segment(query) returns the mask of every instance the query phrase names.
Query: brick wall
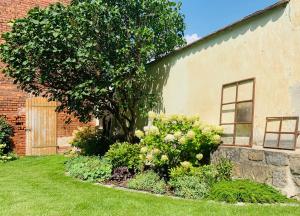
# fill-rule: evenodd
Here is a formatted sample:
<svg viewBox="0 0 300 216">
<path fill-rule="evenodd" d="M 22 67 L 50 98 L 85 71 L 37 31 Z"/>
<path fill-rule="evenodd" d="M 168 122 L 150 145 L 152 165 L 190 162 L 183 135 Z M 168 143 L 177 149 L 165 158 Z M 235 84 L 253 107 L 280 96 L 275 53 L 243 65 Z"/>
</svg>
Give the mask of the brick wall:
<svg viewBox="0 0 300 216">
<path fill-rule="evenodd" d="M 26 117 L 25 102 L 28 95 L 17 88 L 17 86 L 13 84 L 12 80 L 9 79 L 0 73 L 0 115 L 4 115 L 8 121 L 14 128 L 15 135 L 14 139 L 14 147 L 17 154 L 21 155 L 25 155 L 26 143 L 26 131 L 25 133 Z M 0 0 L 0 34 L 9 30 L 7 22 L 13 19 L 18 18 L 25 16 L 28 10 L 36 6 L 44 7 L 52 3 L 58 2 L 58 0 Z M 71 137 L 73 130 L 80 126 L 84 126 L 77 119 L 73 118 L 71 124 L 67 125 L 64 123 L 68 115 L 61 113 L 58 116 L 57 134 L 59 138 L 66 137 Z M 68 3 L 70 0 L 59 0 L 63 3 Z M 0 61 L 0 68 L 4 66 Z"/>
</svg>

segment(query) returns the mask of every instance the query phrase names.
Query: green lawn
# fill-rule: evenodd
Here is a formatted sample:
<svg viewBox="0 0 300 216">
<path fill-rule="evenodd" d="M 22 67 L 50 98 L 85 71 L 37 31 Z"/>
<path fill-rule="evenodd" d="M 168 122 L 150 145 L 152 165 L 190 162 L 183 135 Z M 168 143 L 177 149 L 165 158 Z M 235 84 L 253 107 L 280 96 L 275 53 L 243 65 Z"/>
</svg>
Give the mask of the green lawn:
<svg viewBox="0 0 300 216">
<path fill-rule="evenodd" d="M 25 215 L 28 216 L 55 216 L 78 215 L 82 216 L 87 215 L 98 215 L 100 216 L 111 215 L 115 216 L 120 215 L 128 216 L 135 215 L 147 216 L 145 215 L 158 215 L 169 216 L 181 215 L 185 216 L 194 215 L 240 215 L 244 216 L 249 215 L 281 215 L 300 215 L 300 206 L 260 205 L 243 205 L 245 206 L 223 204 L 209 201 L 190 201 L 157 196 L 125 191 L 117 190 L 78 181 L 64 175 L 64 158 L 60 156 L 53 156 L 51 157 L 29 157 L 5 164 L 0 164 L 0 215 L 11 216 Z"/>
</svg>

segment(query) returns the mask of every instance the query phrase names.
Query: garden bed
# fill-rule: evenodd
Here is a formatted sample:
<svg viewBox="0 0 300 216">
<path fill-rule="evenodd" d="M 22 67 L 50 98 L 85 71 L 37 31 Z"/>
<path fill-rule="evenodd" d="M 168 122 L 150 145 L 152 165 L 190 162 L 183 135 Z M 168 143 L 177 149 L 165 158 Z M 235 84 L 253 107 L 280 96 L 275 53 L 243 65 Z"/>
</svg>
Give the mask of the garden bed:
<svg viewBox="0 0 300 216">
<path fill-rule="evenodd" d="M 232 180 L 232 173 L 233 165 L 228 159 L 220 158 L 214 164 L 210 164 L 210 154 L 220 145 L 220 136 L 222 133 L 222 128 L 218 126 L 208 125 L 201 122 L 197 116 L 190 117 L 179 115 L 167 116 L 163 114 L 159 115 L 150 111 L 149 116 L 150 125 L 144 127 L 144 131 L 136 130 L 136 135 L 140 141 L 134 144 L 128 143 L 116 143 L 110 146 L 108 151 L 102 157 L 98 156 L 88 157 L 75 154 L 66 164 L 67 173 L 72 176 L 83 180 L 143 191 L 159 194 L 163 194 L 190 199 L 206 199 L 236 203 L 240 202 L 251 203 L 282 203 L 291 202 L 288 198 L 275 189 L 265 184 L 256 183 L 248 180 Z M 79 136 L 75 135 L 76 145 L 84 146 L 85 139 L 94 140 L 89 138 L 90 129 L 80 129 Z M 80 154 L 86 152 L 84 148 L 81 148 Z M 81 140 L 81 136 L 85 138 Z"/>
</svg>

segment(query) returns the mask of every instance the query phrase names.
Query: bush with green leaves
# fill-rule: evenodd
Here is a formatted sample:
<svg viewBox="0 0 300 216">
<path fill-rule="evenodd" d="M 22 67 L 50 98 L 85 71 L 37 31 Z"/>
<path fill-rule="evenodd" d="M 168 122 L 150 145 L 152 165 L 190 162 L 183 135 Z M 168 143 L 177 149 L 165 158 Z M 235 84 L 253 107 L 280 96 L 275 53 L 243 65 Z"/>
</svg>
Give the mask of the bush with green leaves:
<svg viewBox="0 0 300 216">
<path fill-rule="evenodd" d="M 173 115 L 169 116 L 162 114 L 158 115 L 153 112 L 149 112 L 148 116 L 150 126 L 146 126 L 143 131 L 137 130 L 135 135 L 141 139 L 141 158 L 146 166 L 156 169 L 162 168 L 166 171 L 171 168 L 177 167 L 181 162 L 189 162 L 194 166 L 198 166 L 202 164 L 208 164 L 211 152 L 217 148 L 221 141 L 220 136 L 223 130 L 221 126 L 212 126 L 204 124 L 200 121 L 198 116 Z"/>
<path fill-rule="evenodd" d="M 170 179 L 169 183 L 176 196 L 192 199 L 201 199 L 207 196 L 209 192 L 210 188 L 217 180 L 217 175 L 218 175 L 216 167 L 213 165 L 206 165 L 199 167 L 194 167 L 189 163 L 182 163 L 182 165 L 178 167 L 170 169 Z"/>
<path fill-rule="evenodd" d="M 171 179 L 169 183 L 170 185 L 174 190 L 174 194 L 177 196 L 190 199 L 200 199 L 204 198 L 209 194 L 210 186 L 206 183 L 202 181 L 201 180 L 198 176 L 183 176 L 176 178 L 176 180 Z"/>
<path fill-rule="evenodd" d="M 66 170 L 69 175 L 76 178 L 87 181 L 94 182 L 102 182 L 110 179 L 112 172 L 112 167 L 110 163 L 107 160 L 98 158 L 99 157 L 88 157 L 80 156 L 73 158 L 69 159 L 66 163 Z"/>
<path fill-rule="evenodd" d="M 232 176 L 233 164 L 229 159 L 225 158 L 221 158 L 213 165 L 216 167 L 217 173 L 217 181 L 221 181 L 223 180 L 228 181 L 232 179 Z"/>
<path fill-rule="evenodd" d="M 134 179 L 131 179 L 128 183 L 128 188 L 133 189 L 147 191 L 152 192 L 158 194 L 164 194 L 166 191 L 166 183 L 162 180 L 160 178 L 155 172 L 151 171 L 148 171 L 137 175 Z"/>
<path fill-rule="evenodd" d="M 115 169 L 121 167 L 126 167 L 130 170 L 132 171 L 136 171 L 140 170 L 141 164 L 139 155 L 140 153 L 140 145 L 135 144 L 131 144 L 126 142 L 124 143 L 116 143 L 111 146 L 109 150 L 105 155 L 105 158 L 111 162 L 113 169 Z"/>
<path fill-rule="evenodd" d="M 80 154 L 82 155 L 91 156 L 95 155 L 99 156 L 103 156 L 108 150 L 110 145 L 114 143 L 108 138 L 108 137 L 103 134 L 103 130 L 96 127 L 89 126 L 87 127 L 82 127 L 72 133 L 74 137 L 70 144 L 74 147 L 76 147 L 80 149 L 81 150 Z"/>
<path fill-rule="evenodd" d="M 206 165 L 198 167 L 193 167 L 191 163 L 187 162 L 183 162 L 180 166 L 170 169 L 170 181 L 169 183 L 173 190 L 176 196 L 193 199 L 198 199 L 203 198 L 207 196 L 211 187 L 217 182 L 221 180 L 231 180 L 232 164 L 229 160 L 225 159 L 221 159 L 215 164 Z"/>
<path fill-rule="evenodd" d="M 6 150 L 6 145 L 4 144 L 0 144 L 0 162 L 4 163 L 10 161 L 16 160 L 17 159 L 17 155 L 12 152 L 8 152 L 7 154 L 4 154 L 5 148 Z"/>
<path fill-rule="evenodd" d="M 249 180 L 236 180 L 232 181 L 222 181 L 214 185 L 211 190 L 209 198 L 218 201 L 222 201 L 230 203 L 244 202 L 245 203 L 280 203 L 289 202 L 288 198 L 272 187 L 265 184 L 257 183 L 253 182 Z"/>
<path fill-rule="evenodd" d="M 13 129 L 11 125 L 9 125 L 5 118 L 0 116 L 0 145 L 3 145 L 0 151 L 2 151 L 2 154 L 6 154 L 12 150 L 12 143 Z"/>
</svg>

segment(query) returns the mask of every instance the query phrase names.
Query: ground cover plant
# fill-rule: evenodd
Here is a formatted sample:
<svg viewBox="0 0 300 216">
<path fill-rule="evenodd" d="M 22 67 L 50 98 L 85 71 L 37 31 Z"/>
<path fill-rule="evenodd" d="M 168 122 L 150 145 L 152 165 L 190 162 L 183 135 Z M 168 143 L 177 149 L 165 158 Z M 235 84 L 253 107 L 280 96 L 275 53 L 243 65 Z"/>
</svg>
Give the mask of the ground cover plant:
<svg viewBox="0 0 300 216">
<path fill-rule="evenodd" d="M 214 185 L 211 191 L 210 196 L 211 199 L 219 201 L 223 201 L 231 203 L 241 202 L 252 203 L 281 203 L 288 202 L 287 197 L 283 195 L 278 191 L 270 186 L 263 184 L 252 182 L 248 180 L 235 180 L 233 181 L 223 181 L 218 183 Z"/>
<path fill-rule="evenodd" d="M 64 163 L 67 158 L 60 156 L 51 156 L 49 157 L 25 157 L 9 163 L 0 164 L 0 174 L 5 173 L 0 178 L 0 215 L 6 216 L 11 215 L 21 216 L 25 215 L 62 216 L 109 216 L 113 215 L 120 216 L 138 216 L 142 215 L 147 216 L 197 216 L 201 215 L 206 216 L 231 216 L 235 215 L 252 216 L 278 216 L 276 215 L 290 216 L 299 215 L 300 209 L 300 205 L 259 205 L 255 204 L 235 205 L 203 200 L 192 200 L 174 199 L 169 197 L 163 196 L 158 197 L 153 195 L 126 191 L 109 188 L 76 180 L 71 177 L 64 174 Z"/>
<path fill-rule="evenodd" d="M 112 167 L 110 163 L 104 159 L 101 159 L 97 157 L 88 157 L 78 156 L 80 157 L 75 157 L 71 159 L 66 162 L 66 166 L 67 174 L 76 178 L 92 182 L 102 182 L 107 180 L 111 178 Z"/>
</svg>

